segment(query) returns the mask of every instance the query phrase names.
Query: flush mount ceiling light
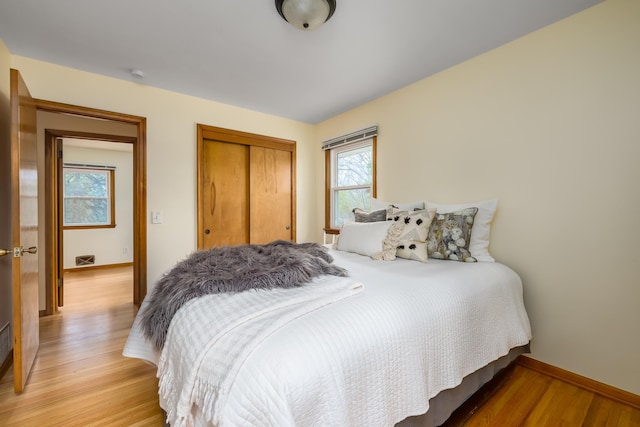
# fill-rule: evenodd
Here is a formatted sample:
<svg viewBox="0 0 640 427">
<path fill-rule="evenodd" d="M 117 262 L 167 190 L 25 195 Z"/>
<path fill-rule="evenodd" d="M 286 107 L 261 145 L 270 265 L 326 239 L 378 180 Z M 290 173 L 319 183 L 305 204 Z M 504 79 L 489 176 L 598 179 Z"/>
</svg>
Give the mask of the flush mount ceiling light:
<svg viewBox="0 0 640 427">
<path fill-rule="evenodd" d="M 312 30 L 320 26 L 331 18 L 336 8 L 336 0 L 276 0 L 275 2 L 278 12 L 288 23 L 301 30 Z"/>
</svg>

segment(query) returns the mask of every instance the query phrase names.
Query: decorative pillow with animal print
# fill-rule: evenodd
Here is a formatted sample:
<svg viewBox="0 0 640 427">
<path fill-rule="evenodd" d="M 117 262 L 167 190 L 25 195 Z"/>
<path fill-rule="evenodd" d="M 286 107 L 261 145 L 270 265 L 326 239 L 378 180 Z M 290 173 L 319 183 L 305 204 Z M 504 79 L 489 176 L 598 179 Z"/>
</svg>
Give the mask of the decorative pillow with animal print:
<svg viewBox="0 0 640 427">
<path fill-rule="evenodd" d="M 427 242 L 428 255 L 430 258 L 469 262 L 476 262 L 477 260 L 472 256 L 469 250 L 472 229 L 475 217 L 479 208 L 473 207 L 449 213 L 437 213 L 434 218 L 429 230 Z"/>
<path fill-rule="evenodd" d="M 387 220 L 399 221 L 405 224 L 400 240 L 413 240 L 425 242 L 427 239 L 430 225 L 436 213 L 434 208 L 429 209 L 410 211 L 398 209 L 394 207 L 388 207 L 386 216 Z"/>
<path fill-rule="evenodd" d="M 396 252 L 396 257 L 419 261 L 422 262 L 427 262 L 428 258 L 427 243 L 425 242 L 409 240 L 405 240 L 400 242 L 397 247 Z"/>
<path fill-rule="evenodd" d="M 387 219 L 394 222 L 404 224 L 404 227 L 401 233 L 396 252 L 397 257 L 416 260 L 426 262 L 428 258 L 426 244 L 430 225 L 436 213 L 435 209 L 429 209 L 410 211 L 389 207 L 387 210 Z"/>
</svg>

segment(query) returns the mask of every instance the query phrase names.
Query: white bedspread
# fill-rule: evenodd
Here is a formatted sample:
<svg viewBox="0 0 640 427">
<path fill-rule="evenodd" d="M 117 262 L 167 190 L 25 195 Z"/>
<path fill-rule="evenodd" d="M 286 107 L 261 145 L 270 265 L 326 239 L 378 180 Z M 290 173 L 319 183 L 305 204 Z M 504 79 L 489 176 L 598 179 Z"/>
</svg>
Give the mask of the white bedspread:
<svg viewBox="0 0 640 427">
<path fill-rule="evenodd" d="M 297 427 L 314 426 L 391 426 L 409 416 L 425 413 L 428 408 L 428 400 L 443 390 L 457 386 L 464 377 L 507 353 L 511 348 L 527 344 L 531 337 L 529 322 L 523 305 L 521 280 L 514 271 L 499 263 L 465 263 L 431 260 L 427 264 L 400 259 L 390 262 L 375 261 L 350 253 L 332 251 L 335 263 L 348 269 L 352 279 L 365 284 L 365 291 L 358 295 L 326 306 L 280 326 L 254 347 L 228 381 L 226 398 L 216 406 L 195 404 L 191 409 L 194 425 Z M 141 336 L 134 325 L 124 355 L 144 358 L 157 363 L 157 356 L 144 350 Z M 170 363 L 181 366 L 187 363 L 166 353 Z M 165 401 L 162 406 L 169 412 L 177 410 L 172 402 Z M 220 322 L 219 317 L 199 322 Z M 213 346 L 208 353 L 215 359 Z M 204 369 L 215 370 L 215 364 Z"/>
<path fill-rule="evenodd" d="M 292 320 L 324 306 L 354 295 L 362 291 L 364 286 L 348 278 L 324 276 L 305 286 L 297 288 L 248 291 L 234 294 L 215 294 L 196 299 L 177 312 L 171 323 L 158 366 L 160 404 L 167 412 L 167 418 L 172 426 L 180 427 L 193 426 L 195 422 L 191 411 L 194 405 L 201 408 L 206 421 L 219 424 L 219 415 L 224 407 L 237 373 L 249 354 L 268 336 Z M 195 347 L 194 342 L 203 344 Z"/>
</svg>

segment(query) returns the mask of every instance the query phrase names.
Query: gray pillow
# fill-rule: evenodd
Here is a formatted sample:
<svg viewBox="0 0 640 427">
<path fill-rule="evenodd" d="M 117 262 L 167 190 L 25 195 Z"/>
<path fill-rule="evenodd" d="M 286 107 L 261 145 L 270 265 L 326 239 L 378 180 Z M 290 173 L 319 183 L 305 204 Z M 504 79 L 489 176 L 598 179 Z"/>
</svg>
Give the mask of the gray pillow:
<svg viewBox="0 0 640 427">
<path fill-rule="evenodd" d="M 383 209 L 371 212 L 367 212 L 359 208 L 354 208 L 353 211 L 355 219 L 355 222 L 375 222 L 386 221 L 386 209 Z"/>
</svg>

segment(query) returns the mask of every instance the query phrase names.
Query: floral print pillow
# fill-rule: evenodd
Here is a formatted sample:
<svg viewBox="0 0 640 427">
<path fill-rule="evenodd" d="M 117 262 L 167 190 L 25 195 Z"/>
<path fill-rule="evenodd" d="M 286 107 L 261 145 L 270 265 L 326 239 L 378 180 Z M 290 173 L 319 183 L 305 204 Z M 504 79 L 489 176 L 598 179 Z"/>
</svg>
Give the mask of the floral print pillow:
<svg viewBox="0 0 640 427">
<path fill-rule="evenodd" d="M 475 216 L 479 210 L 475 206 L 458 211 L 449 213 L 436 213 L 429 230 L 427 242 L 427 249 L 429 258 L 469 262 L 477 262 L 476 258 L 472 257 L 469 248 L 471 233 Z"/>
</svg>

